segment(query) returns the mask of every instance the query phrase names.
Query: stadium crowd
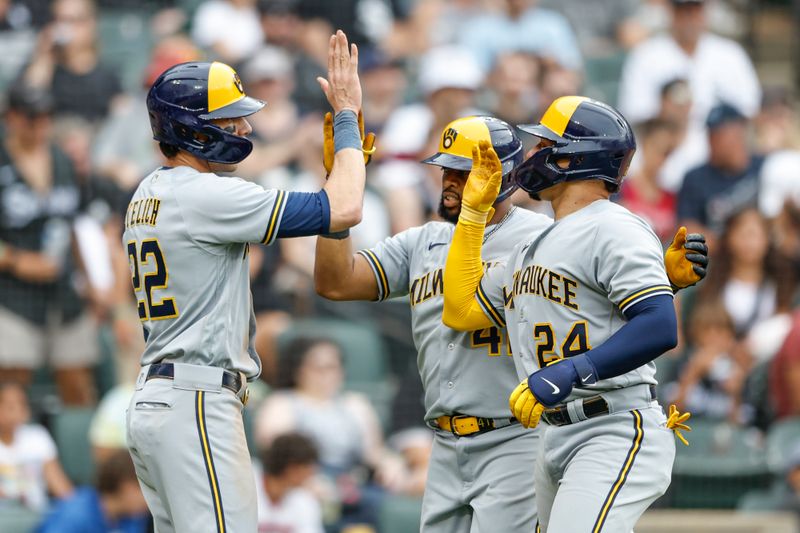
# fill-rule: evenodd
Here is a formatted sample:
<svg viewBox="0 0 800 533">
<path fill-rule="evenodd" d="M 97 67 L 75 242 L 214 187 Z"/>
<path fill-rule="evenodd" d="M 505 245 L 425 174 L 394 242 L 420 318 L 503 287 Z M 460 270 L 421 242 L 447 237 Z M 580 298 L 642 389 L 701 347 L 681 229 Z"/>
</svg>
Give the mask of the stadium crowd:
<svg viewBox="0 0 800 533">
<path fill-rule="evenodd" d="M 736 498 L 755 488 L 767 507 L 800 512 L 800 307 L 797 284 L 800 273 L 800 125 L 789 87 L 762 84 L 744 46 L 744 18 L 736 3 L 719 0 L 211 0 L 0 0 L 0 89 L 3 113 L 0 128 L 0 530 L 6 508 L 26 508 L 42 520 L 41 531 L 145 531 L 144 506 L 125 454 L 125 411 L 134 387 L 143 340 L 130 284 L 129 261 L 120 241 L 128 198 L 161 157 L 152 138 L 143 95 L 159 74 L 173 64 L 202 58 L 234 64 L 249 95 L 269 103 L 251 119 L 255 149 L 236 174 L 265 187 L 317 191 L 326 178 L 322 162 L 322 114 L 329 109 L 315 78 L 326 73 L 328 36 L 339 27 L 359 45 L 366 129 L 377 133 L 377 153 L 368 169 L 363 221 L 352 232 L 356 247 L 368 247 L 397 232 L 435 218 L 441 192 L 440 169 L 418 164 L 437 149 L 440 132 L 452 119 L 473 114 L 490 114 L 513 124 L 537 121 L 550 102 L 561 95 L 584 94 L 616 105 L 637 129 L 638 151 L 617 201 L 644 218 L 667 246 L 679 224 L 707 235 L 712 263 L 707 280 L 676 298 L 682 320 L 680 346 L 657 361 L 662 402 L 692 411 L 701 441 L 705 430 L 712 448 L 723 454 L 742 444 L 763 460 L 762 470 L 737 477 Z M 384 305 L 331 303 L 314 294 L 314 239 L 309 236 L 251 249 L 250 268 L 262 375 L 245 410 L 259 490 L 259 516 L 265 533 L 296 521 L 294 532 L 354 530 L 355 523 L 380 529 L 382 507 L 389 498 L 419 498 L 424 488 L 432 435 L 423 422 L 422 395 L 406 300 Z M 549 208 L 517 192 L 515 203 L 544 213 Z M 661 506 L 681 505 L 680 493 L 668 493 Z"/>
</svg>

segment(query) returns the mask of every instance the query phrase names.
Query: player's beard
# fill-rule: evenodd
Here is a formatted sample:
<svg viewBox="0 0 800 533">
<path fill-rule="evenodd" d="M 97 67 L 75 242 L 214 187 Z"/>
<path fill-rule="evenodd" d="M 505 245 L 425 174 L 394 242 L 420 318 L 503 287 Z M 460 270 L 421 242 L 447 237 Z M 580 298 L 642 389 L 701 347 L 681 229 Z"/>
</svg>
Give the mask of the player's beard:
<svg viewBox="0 0 800 533">
<path fill-rule="evenodd" d="M 438 208 L 437 214 L 444 220 L 453 224 L 457 224 L 461 209 L 461 205 L 460 198 L 457 206 L 447 208 L 444 204 L 444 191 L 443 191 Z M 451 190 L 446 192 L 452 192 Z"/>
</svg>

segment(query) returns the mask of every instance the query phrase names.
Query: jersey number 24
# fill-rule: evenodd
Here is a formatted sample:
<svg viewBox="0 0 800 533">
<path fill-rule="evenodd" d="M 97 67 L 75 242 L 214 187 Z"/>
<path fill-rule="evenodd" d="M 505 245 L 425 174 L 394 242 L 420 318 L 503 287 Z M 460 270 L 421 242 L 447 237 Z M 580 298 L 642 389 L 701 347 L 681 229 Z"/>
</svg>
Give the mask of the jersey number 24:
<svg viewBox="0 0 800 533">
<path fill-rule="evenodd" d="M 142 241 L 138 249 L 136 241 L 127 242 L 127 249 L 132 275 L 133 288 L 136 293 L 138 302 L 138 312 L 140 320 L 160 320 L 178 317 L 178 310 L 174 298 L 163 298 L 157 301 L 152 292 L 167 289 L 169 278 L 169 272 L 161 248 L 157 239 L 147 239 Z M 146 268 L 150 268 L 148 272 L 141 274 Z M 149 267 L 152 258 L 153 267 Z M 143 292 L 144 299 L 139 299 Z"/>
</svg>

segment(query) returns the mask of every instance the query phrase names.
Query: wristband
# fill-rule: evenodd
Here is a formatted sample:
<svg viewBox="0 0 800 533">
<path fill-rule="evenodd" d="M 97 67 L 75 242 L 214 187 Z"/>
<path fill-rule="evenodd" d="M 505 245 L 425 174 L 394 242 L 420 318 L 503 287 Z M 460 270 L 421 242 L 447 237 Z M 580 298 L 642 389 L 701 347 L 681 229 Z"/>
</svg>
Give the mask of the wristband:
<svg viewBox="0 0 800 533">
<path fill-rule="evenodd" d="M 345 109 L 336 114 L 334 121 L 334 153 L 343 149 L 352 148 L 361 151 L 362 146 L 357 117 L 356 113 L 349 109 Z"/>
<path fill-rule="evenodd" d="M 338 240 L 342 240 L 347 238 L 350 236 L 350 232 L 349 228 L 342 231 L 331 233 L 318 235 L 323 238 Z"/>
<path fill-rule="evenodd" d="M 485 226 L 488 219 L 488 212 L 484 212 L 470 207 L 462 203 L 462 204 L 459 216 L 459 221 L 475 225 Z"/>
</svg>

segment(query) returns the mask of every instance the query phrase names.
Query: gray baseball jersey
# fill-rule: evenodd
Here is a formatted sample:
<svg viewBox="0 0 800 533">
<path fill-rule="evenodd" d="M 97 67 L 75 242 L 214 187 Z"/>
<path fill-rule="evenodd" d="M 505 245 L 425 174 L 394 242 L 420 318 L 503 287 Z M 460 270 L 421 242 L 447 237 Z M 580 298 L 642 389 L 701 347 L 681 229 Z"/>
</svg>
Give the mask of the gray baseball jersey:
<svg viewBox="0 0 800 533">
<path fill-rule="evenodd" d="M 467 333 L 452 330 L 442 325 L 443 293 L 443 271 L 455 226 L 446 222 L 430 222 L 422 226 L 409 229 L 383 241 L 373 248 L 359 252 L 367 259 L 374 272 L 379 290 L 379 300 L 407 295 L 411 306 L 413 338 L 418 352 L 418 366 L 425 393 L 426 420 L 432 420 L 439 416 L 460 413 L 489 418 L 509 418 L 509 410 L 506 393 L 510 392 L 518 383 L 501 314 L 497 313 L 497 326 Z M 516 207 L 501 223 L 487 227 L 482 257 L 488 262 L 504 259 L 508 252 L 521 236 L 535 236 L 552 224 L 552 218 Z"/>
<path fill-rule="evenodd" d="M 146 347 L 141 360 L 142 365 L 160 362 L 176 362 L 218 367 L 242 372 L 251 380 L 260 374 L 260 362 L 252 344 L 255 326 L 249 282 L 249 243 L 271 244 L 276 238 L 285 202 L 286 192 L 266 189 L 240 179 L 199 172 L 188 167 L 159 168 L 141 182 L 130 203 L 126 214 L 123 241 L 128 253 L 139 314 L 145 331 Z"/>
<path fill-rule="evenodd" d="M 443 415 L 463 414 L 489 418 L 510 418 L 507 396 L 518 382 L 502 318 L 498 315 L 497 325 L 483 330 L 465 333 L 446 328 L 441 321 L 443 305 L 443 271 L 455 226 L 445 222 L 432 222 L 404 231 L 361 253 L 372 267 L 379 289 L 379 300 L 407 295 L 411 306 L 413 336 L 418 352 L 418 365 L 425 393 L 426 419 L 431 420 Z M 436 432 L 423 502 L 421 529 L 425 533 L 516 531 L 534 533 L 537 517 L 534 485 L 532 478 L 539 434 L 515 424 L 482 434 L 460 438 L 441 431 Z M 487 228 L 483 250 L 484 258 L 491 261 L 503 258 L 521 235 L 536 235 L 552 224 L 552 218 L 514 207 L 504 220 Z"/>
<path fill-rule="evenodd" d="M 516 246 L 506 264 L 489 268 L 480 285 L 497 312 L 505 315 L 520 380 L 557 358 L 576 355 L 603 343 L 626 322 L 623 313 L 628 307 L 657 294 L 673 294 L 664 268 L 661 243 L 646 223 L 619 205 L 601 199 L 561 219 L 538 237 Z M 576 414 L 580 421 L 560 427 L 541 423 L 539 448 L 535 464 L 536 496 L 541 531 L 603 531 L 628 533 L 648 506 L 667 490 L 675 451 L 673 435 L 666 427 L 664 413 L 651 395 L 649 384 L 655 384 L 655 365 L 650 363 L 624 374 L 573 391 L 568 399 L 568 412 L 583 413 L 580 398 L 602 394 L 611 413 L 587 420 L 584 414 Z"/>
<path fill-rule="evenodd" d="M 495 311 L 507 319 L 519 381 L 557 358 L 577 355 L 603 343 L 627 322 L 622 313 L 630 306 L 652 296 L 673 293 L 665 269 L 661 244 L 646 222 L 619 205 L 606 200 L 600 200 L 556 222 L 539 239 L 533 238 L 515 247 L 506 264 L 493 264 L 481 280 L 481 289 L 488 297 Z M 575 389 L 567 401 L 641 383 L 655 384 L 655 365 L 651 362 L 623 375 L 599 381 L 593 385 Z"/>
</svg>

